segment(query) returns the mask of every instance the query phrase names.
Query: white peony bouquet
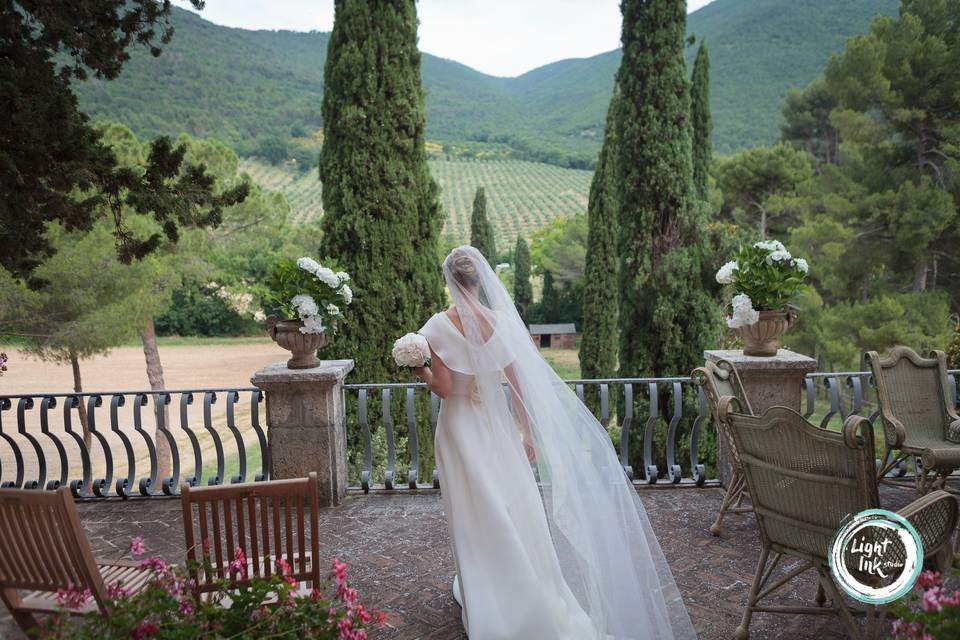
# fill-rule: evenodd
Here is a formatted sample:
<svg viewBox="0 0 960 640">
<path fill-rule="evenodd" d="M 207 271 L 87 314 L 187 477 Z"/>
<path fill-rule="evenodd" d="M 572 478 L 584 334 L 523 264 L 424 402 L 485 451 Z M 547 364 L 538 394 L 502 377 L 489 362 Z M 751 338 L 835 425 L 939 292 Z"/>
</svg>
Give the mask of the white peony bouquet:
<svg viewBox="0 0 960 640">
<path fill-rule="evenodd" d="M 429 345 L 425 337 L 416 333 L 409 333 L 395 340 L 392 352 L 393 358 L 398 366 L 406 368 L 414 368 L 429 365 L 430 359 L 430 350 Z"/>
<path fill-rule="evenodd" d="M 759 321 L 760 311 L 776 311 L 785 308 L 798 292 L 809 270 L 809 265 L 805 259 L 792 256 L 782 243 L 776 240 L 766 240 L 740 249 L 735 259 L 723 265 L 716 273 L 717 283 L 732 286 L 735 293 L 731 302 L 731 314 L 727 319 L 727 325 L 733 329 L 754 324 Z"/>
<path fill-rule="evenodd" d="M 344 318 L 341 306 L 349 306 L 353 299 L 353 292 L 347 283 L 350 279 L 348 273 L 322 265 L 310 257 L 302 257 L 297 260 L 283 259 L 272 268 L 262 289 L 263 307 L 284 320 L 301 320 L 300 332 L 306 334 L 335 333 L 338 322 Z"/>
</svg>

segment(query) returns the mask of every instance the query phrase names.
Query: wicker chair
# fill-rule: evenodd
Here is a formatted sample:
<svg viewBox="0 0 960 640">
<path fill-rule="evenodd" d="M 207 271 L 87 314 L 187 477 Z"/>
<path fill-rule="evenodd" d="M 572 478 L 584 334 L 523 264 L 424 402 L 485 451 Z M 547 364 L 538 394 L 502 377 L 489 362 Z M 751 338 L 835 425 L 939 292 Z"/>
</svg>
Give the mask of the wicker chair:
<svg viewBox="0 0 960 640">
<path fill-rule="evenodd" d="M 743 499 L 749 497 L 739 458 L 733 441 L 726 429 L 717 419 L 719 400 L 725 396 L 733 396 L 739 400 L 741 409 L 747 413 L 753 415 L 744 387 L 733 363 L 727 360 L 720 360 L 716 362 L 709 361 L 692 372 L 693 381 L 703 389 L 709 401 L 714 421 L 722 440 L 717 445 L 726 447 L 730 460 L 732 473 L 716 519 L 710 528 L 711 535 L 717 536 L 721 535 L 723 518 L 728 513 L 744 513 L 753 511 L 752 506 L 742 506 Z"/>
<path fill-rule="evenodd" d="M 864 354 L 875 379 L 886 443 L 887 455 L 878 475 L 882 480 L 888 472 L 908 457 L 914 457 L 916 488 L 922 494 L 935 489 L 945 488 L 946 479 L 955 469 L 960 468 L 960 418 L 954 408 L 948 385 L 946 358 L 943 351 L 932 351 L 929 358 L 923 358 L 910 348 L 901 346 L 892 349 L 886 358 L 873 351 Z"/>
<path fill-rule="evenodd" d="M 754 612 L 831 614 L 839 616 L 852 638 L 875 638 L 884 615 L 873 606 L 853 610 L 846 604 L 830 573 L 828 556 L 833 537 L 847 516 L 880 505 L 875 471 L 872 427 L 866 418 L 854 415 L 847 418 L 840 433 L 823 430 L 811 424 L 798 413 L 786 407 L 772 407 L 759 417 L 739 413 L 740 405 L 734 397 L 724 397 L 719 404 L 719 418 L 726 426 L 735 441 L 754 507 L 761 539 L 760 558 L 742 621 L 736 632 L 737 640 L 748 639 L 750 622 Z M 917 528 L 923 544 L 926 560 L 935 562 L 943 570 L 948 569 L 952 560 L 950 539 L 956 528 L 958 512 L 957 498 L 943 491 L 937 491 L 920 498 L 898 512 Z M 828 608 L 819 594 L 814 607 L 766 605 L 761 602 L 786 583 L 807 570 L 817 571 L 820 588 L 833 600 Z M 798 565 L 776 579 L 772 576 L 784 555 L 801 561 Z M 867 618 L 862 632 L 854 616 L 861 615 Z"/>
</svg>

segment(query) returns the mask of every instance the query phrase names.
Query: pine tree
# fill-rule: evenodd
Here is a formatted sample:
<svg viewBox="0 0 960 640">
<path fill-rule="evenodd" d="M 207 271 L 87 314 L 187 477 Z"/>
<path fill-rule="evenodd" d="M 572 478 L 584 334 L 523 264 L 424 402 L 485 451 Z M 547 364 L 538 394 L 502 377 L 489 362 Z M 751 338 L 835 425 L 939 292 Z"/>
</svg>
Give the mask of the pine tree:
<svg viewBox="0 0 960 640">
<path fill-rule="evenodd" d="M 617 233 L 616 166 L 616 131 L 617 93 L 616 88 L 608 110 L 604 142 L 590 188 L 588 210 L 588 234 L 584 278 L 583 315 L 582 339 L 579 352 L 581 373 L 584 378 L 601 378 L 612 377 L 616 374 L 618 301 L 617 294 Z"/>
<path fill-rule="evenodd" d="M 617 112 L 617 163 L 619 214 L 619 278 L 620 288 L 619 337 L 619 374 L 624 377 L 684 374 L 700 361 L 704 347 L 712 343 L 717 327 L 713 305 L 701 276 L 703 207 L 696 206 L 692 178 L 689 84 L 683 54 L 686 17 L 685 3 L 674 0 L 624 0 L 622 41 L 623 55 L 617 80 L 620 90 Z"/>
<path fill-rule="evenodd" d="M 475 194 L 471 218 L 471 235 L 470 242 L 471 246 L 476 247 L 493 267 L 497 263 L 494 231 L 486 214 L 486 200 L 484 187 L 477 187 Z"/>
<path fill-rule="evenodd" d="M 701 201 L 707 201 L 709 197 L 709 171 L 712 158 L 712 120 L 710 108 L 709 69 L 709 56 L 705 42 L 701 41 L 693 66 L 691 92 L 692 149 L 693 159 L 693 178 L 696 196 Z"/>
<path fill-rule="evenodd" d="M 518 236 L 514 252 L 513 280 L 514 302 L 520 315 L 526 323 L 530 321 L 529 314 L 532 308 L 533 292 L 530 278 L 531 274 L 530 253 L 529 247 L 526 241 L 522 236 Z"/>
<path fill-rule="evenodd" d="M 414 0 L 370 3 L 360 0 L 336 0 L 334 28 L 328 46 L 322 112 L 326 137 L 320 156 L 320 173 L 323 184 L 322 254 L 351 274 L 354 300 L 329 352 L 356 360 L 354 378 L 367 383 L 410 379 L 392 364 L 389 347 L 398 335 L 417 328 L 444 303 L 438 242 L 442 219 L 437 187 L 429 173 L 426 160 L 424 97 L 421 81 L 420 54 L 417 45 L 417 16 Z"/>
</svg>

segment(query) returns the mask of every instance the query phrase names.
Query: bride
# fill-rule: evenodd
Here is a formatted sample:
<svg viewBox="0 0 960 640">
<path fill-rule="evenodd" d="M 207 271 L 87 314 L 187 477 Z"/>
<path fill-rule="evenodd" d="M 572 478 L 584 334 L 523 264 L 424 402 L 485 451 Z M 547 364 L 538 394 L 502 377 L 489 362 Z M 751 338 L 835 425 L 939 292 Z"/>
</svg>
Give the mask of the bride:
<svg viewBox="0 0 960 640">
<path fill-rule="evenodd" d="M 607 432 L 539 354 L 502 283 L 476 248 L 464 246 L 453 250 L 442 265 L 453 306 L 431 317 L 420 330 L 431 346 L 431 365 L 413 370 L 443 400 L 435 440 L 436 461 L 441 480 L 441 491 L 457 569 L 453 584 L 454 597 L 462 608 L 462 622 L 471 640 L 602 640 L 696 638 L 677 588 L 638 496 L 618 462 Z"/>
</svg>

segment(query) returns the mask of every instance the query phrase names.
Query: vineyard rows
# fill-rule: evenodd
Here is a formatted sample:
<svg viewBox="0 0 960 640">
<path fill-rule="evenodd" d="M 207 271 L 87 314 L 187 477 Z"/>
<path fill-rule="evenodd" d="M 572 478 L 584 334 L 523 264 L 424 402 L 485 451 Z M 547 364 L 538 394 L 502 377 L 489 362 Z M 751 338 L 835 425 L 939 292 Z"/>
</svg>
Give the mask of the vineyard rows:
<svg viewBox="0 0 960 640">
<path fill-rule="evenodd" d="M 441 189 L 441 198 L 446 217 L 444 232 L 463 242 L 469 241 L 470 216 L 475 189 L 479 186 L 485 187 L 488 214 L 496 230 L 498 247 L 507 248 L 519 234 L 526 237 L 558 216 L 569 216 L 586 210 L 592 172 L 565 168 L 539 163 L 509 160 L 454 160 L 434 159 L 429 162 L 431 172 Z M 241 171 L 247 172 L 256 183 L 267 189 L 284 193 L 291 207 L 293 221 L 300 224 L 322 214 L 321 187 L 315 171 L 303 173 L 292 167 L 273 166 L 254 157 L 241 160 Z"/>
</svg>

